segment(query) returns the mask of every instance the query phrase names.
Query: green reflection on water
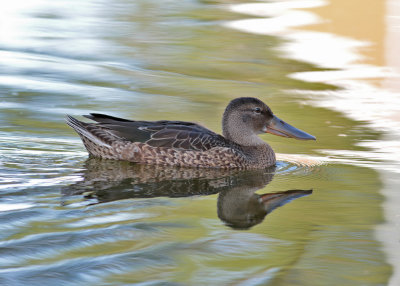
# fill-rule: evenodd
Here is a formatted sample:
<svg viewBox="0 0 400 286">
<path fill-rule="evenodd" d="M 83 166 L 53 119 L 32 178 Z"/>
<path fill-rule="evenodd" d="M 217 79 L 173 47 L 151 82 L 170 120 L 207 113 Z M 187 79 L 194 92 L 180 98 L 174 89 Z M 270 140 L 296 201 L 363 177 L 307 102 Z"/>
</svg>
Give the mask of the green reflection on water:
<svg viewBox="0 0 400 286">
<path fill-rule="evenodd" d="M 280 38 L 246 34 L 221 27 L 223 21 L 241 17 L 215 5 L 225 2 L 213 1 L 174 3 L 167 4 L 157 1 L 134 2 L 115 1 L 99 4 L 101 13 L 94 16 L 98 30 L 78 30 L 78 38 L 93 37 L 103 45 L 99 51 L 91 52 L 90 46 L 79 46 L 75 54 L 65 56 L 69 50 L 52 38 L 40 39 L 46 44 L 38 48 L 28 47 L 15 48 L 31 55 L 13 75 L 18 79 L 32 78 L 57 85 L 68 83 L 68 88 L 58 90 L 49 84 L 37 88 L 28 85 L 4 86 L 0 92 L 2 102 L 17 104 L 6 109 L 1 106 L 3 154 L 8 157 L 2 173 L 20 185 L 5 195 L 5 199 L 33 202 L 35 213 L 25 218 L 22 211 L 10 212 L 10 217 L 0 217 L 11 229 L 1 237 L 5 240 L 26 238 L 26 242 L 8 246 L 14 251 L 11 256 L 5 247 L 1 250 L 12 258 L 2 264 L 2 269 L 35 266 L 49 266 L 42 271 L 29 268 L 19 274 L 28 281 L 69 281 L 118 284 L 157 280 L 191 285 L 247 283 L 249 279 L 258 277 L 262 286 L 271 277 L 270 285 L 314 285 L 376 285 L 386 283 L 391 271 L 373 234 L 374 227 L 382 221 L 380 188 L 382 183 L 373 169 L 335 163 L 309 166 L 291 166 L 295 170 L 277 173 L 269 185 L 258 190 L 259 194 L 295 189 L 314 189 L 313 195 L 298 200 L 268 215 L 263 222 L 248 230 L 233 230 L 219 220 L 217 213 L 218 194 L 185 198 L 147 198 L 118 200 L 89 207 L 81 196 L 74 197 L 72 205 L 61 206 L 62 189 L 71 184 L 68 178 L 61 181 L 53 180 L 67 176 L 80 180 L 84 176 L 86 155 L 79 153 L 84 150 L 76 135 L 64 122 L 65 113 L 81 114 L 95 110 L 136 119 L 173 119 L 197 121 L 219 132 L 221 115 L 229 99 L 241 96 L 255 96 L 267 102 L 279 117 L 317 137 L 317 142 L 300 142 L 266 135 L 262 137 L 280 153 L 321 155 L 320 149 L 366 150 L 356 144 L 364 140 L 376 140 L 381 134 L 334 111 L 301 104 L 303 97 L 284 92 L 288 89 L 311 90 L 332 90 L 337 88 L 324 84 L 304 82 L 287 77 L 290 73 L 320 69 L 306 63 L 285 59 L 279 49 L 282 42 Z M 39 61 L 52 62 L 42 55 L 50 55 L 57 69 L 45 73 L 46 66 L 36 65 Z M 45 28 L 55 36 L 61 32 L 45 20 Z M 12 272 L 2 271 L 0 278 L 9 279 Z M 114 221 L 97 220 L 107 216 L 118 218 Z M 65 34 L 66 41 L 73 44 L 75 39 Z M 36 241 L 28 235 L 44 235 Z M 48 280 L 51 273 L 57 273 L 55 280 Z M 51 141 L 39 142 L 36 138 L 45 138 Z M 93 69 L 82 73 L 85 65 Z M 51 239 L 50 234 L 62 234 Z M 49 153 L 34 154 L 35 150 Z M 45 179 L 39 183 L 33 179 Z"/>
</svg>

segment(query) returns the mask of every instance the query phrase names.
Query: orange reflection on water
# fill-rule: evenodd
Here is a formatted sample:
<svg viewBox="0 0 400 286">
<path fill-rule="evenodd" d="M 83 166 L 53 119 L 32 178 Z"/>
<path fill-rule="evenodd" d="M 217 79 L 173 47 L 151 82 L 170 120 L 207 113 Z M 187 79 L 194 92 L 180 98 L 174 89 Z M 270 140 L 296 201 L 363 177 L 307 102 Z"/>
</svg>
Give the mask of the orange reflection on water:
<svg viewBox="0 0 400 286">
<path fill-rule="evenodd" d="M 348 1 L 344 0 L 331 0 L 323 6 L 313 7 L 308 9 L 319 16 L 323 20 L 308 26 L 302 26 L 301 29 L 306 29 L 321 32 L 326 32 L 367 43 L 367 45 L 358 47 L 357 52 L 362 56 L 353 62 L 357 64 L 364 64 L 385 67 L 394 72 L 400 72 L 400 58 L 397 53 L 400 49 L 400 5 L 399 1 L 393 0 L 381 1 L 383 0 L 371 0 L 369 1 L 357 0 Z M 397 76 L 389 76 L 382 79 L 370 79 L 369 83 L 394 91 L 400 91 L 400 82 Z"/>
<path fill-rule="evenodd" d="M 363 55 L 362 63 L 383 66 L 385 63 L 384 49 L 385 43 L 385 1 L 379 0 L 372 0 L 368 1 L 362 0 L 330 0 L 327 5 L 313 8 L 312 11 L 324 20 L 307 28 L 318 31 L 326 32 L 370 43 L 367 47 L 360 48 L 359 52 Z"/>
</svg>

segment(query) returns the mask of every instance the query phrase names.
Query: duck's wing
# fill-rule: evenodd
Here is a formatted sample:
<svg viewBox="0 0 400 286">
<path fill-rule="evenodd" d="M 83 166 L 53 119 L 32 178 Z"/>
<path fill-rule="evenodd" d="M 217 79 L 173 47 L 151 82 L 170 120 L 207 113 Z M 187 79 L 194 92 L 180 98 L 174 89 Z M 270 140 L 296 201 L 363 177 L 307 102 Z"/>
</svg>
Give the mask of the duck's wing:
<svg viewBox="0 0 400 286">
<path fill-rule="evenodd" d="M 88 124 L 91 130 L 100 128 L 122 139 L 133 142 L 142 142 L 154 147 L 165 147 L 186 150 L 207 150 L 214 147 L 228 147 L 234 144 L 223 137 L 204 127 L 192 122 L 176 121 L 134 121 L 102 114 L 92 113 L 84 116 L 97 122 L 97 124 Z"/>
</svg>

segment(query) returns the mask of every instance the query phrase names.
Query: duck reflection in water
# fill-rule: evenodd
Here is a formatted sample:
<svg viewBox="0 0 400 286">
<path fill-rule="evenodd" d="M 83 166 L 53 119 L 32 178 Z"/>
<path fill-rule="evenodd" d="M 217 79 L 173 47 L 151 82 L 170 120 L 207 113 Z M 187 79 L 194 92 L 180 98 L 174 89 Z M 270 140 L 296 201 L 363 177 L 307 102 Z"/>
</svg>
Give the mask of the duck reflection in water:
<svg viewBox="0 0 400 286">
<path fill-rule="evenodd" d="M 82 181 L 78 182 L 63 189 L 64 203 L 70 195 L 83 195 L 87 199 L 96 199 L 96 203 L 103 203 L 118 200 L 134 198 L 173 197 L 183 197 L 215 194 L 219 193 L 217 205 L 219 218 L 227 225 L 236 229 L 247 229 L 262 222 L 267 214 L 294 199 L 311 194 L 313 190 L 292 190 L 262 194 L 254 193 L 259 189 L 263 188 L 272 181 L 275 171 L 275 167 L 262 170 L 256 170 L 208 169 L 182 168 L 161 166 L 141 165 L 128 162 L 90 158 L 86 162 Z"/>
</svg>

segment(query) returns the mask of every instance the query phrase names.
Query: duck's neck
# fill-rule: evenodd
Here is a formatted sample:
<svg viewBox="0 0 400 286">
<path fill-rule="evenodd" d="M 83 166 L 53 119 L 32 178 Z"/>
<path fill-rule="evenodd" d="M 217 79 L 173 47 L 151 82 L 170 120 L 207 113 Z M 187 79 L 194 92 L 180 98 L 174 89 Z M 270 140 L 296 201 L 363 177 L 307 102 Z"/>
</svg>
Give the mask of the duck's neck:
<svg viewBox="0 0 400 286">
<path fill-rule="evenodd" d="M 223 136 L 227 139 L 233 141 L 233 142 L 242 146 L 258 146 L 267 145 L 262 139 L 258 137 L 256 133 L 252 130 L 248 128 L 248 127 L 242 118 L 238 118 L 239 114 L 224 114 L 222 122 Z"/>
<path fill-rule="evenodd" d="M 276 157 L 274 152 L 270 145 L 264 142 L 264 144 L 263 145 L 253 146 L 242 146 L 241 149 L 246 159 L 249 163 L 250 166 L 256 168 L 264 168 L 274 166 L 276 163 Z"/>
</svg>

